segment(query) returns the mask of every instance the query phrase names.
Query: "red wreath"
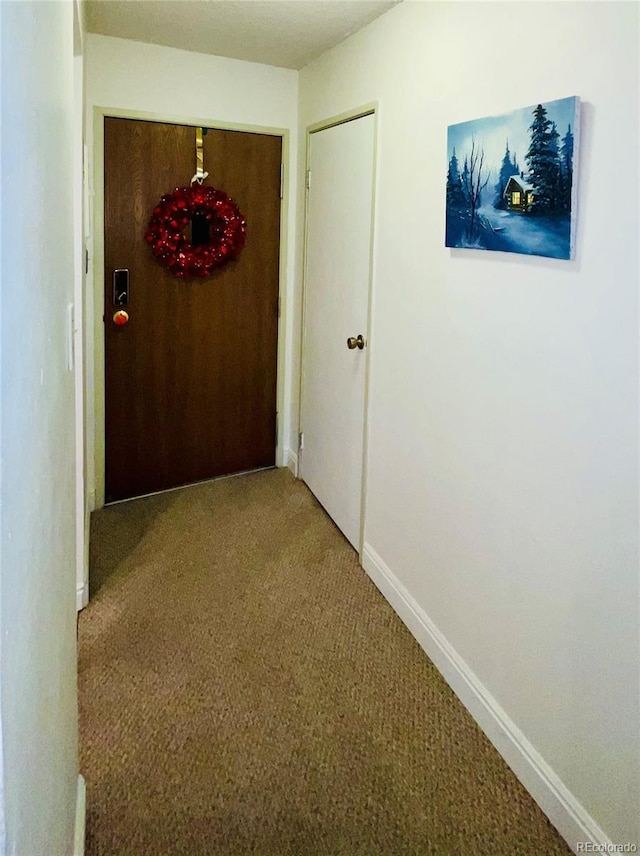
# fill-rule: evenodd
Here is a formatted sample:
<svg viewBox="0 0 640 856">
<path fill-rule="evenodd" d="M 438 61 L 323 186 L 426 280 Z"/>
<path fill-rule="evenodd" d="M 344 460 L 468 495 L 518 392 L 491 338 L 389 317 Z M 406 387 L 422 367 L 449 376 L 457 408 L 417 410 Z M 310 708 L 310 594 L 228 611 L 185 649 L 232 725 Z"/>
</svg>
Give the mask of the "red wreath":
<svg viewBox="0 0 640 856">
<path fill-rule="evenodd" d="M 209 186 L 196 185 L 188 187 L 176 188 L 173 192 L 163 196 L 154 210 L 145 235 L 153 253 L 175 277 L 207 277 L 217 268 L 238 257 L 245 243 L 246 231 L 245 219 L 232 199 L 222 191 Z M 196 215 L 204 216 L 208 222 L 210 240 L 206 243 L 193 245 L 183 232 Z"/>
</svg>

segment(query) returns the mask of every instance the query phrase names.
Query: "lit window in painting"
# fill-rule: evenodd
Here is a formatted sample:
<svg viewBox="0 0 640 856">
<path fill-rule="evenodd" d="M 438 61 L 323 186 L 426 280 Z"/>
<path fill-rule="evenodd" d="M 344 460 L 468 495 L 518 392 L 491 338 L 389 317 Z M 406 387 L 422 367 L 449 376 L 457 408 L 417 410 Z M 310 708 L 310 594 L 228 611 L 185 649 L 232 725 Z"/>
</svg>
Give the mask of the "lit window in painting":
<svg viewBox="0 0 640 856">
<path fill-rule="evenodd" d="M 515 191 L 513 192 L 512 193 L 512 205 L 520 205 L 521 203 L 521 194 L 519 191 Z"/>
</svg>

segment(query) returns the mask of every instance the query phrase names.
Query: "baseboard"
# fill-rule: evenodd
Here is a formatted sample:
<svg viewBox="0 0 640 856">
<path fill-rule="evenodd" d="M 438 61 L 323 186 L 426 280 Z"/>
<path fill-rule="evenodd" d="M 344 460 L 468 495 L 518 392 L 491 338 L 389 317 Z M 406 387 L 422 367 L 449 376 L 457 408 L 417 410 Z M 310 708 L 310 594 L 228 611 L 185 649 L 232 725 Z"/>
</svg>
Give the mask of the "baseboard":
<svg viewBox="0 0 640 856">
<path fill-rule="evenodd" d="M 298 456 L 292 449 L 288 448 L 285 451 L 285 459 L 286 465 L 291 471 L 296 478 L 298 474 Z"/>
<path fill-rule="evenodd" d="M 75 823 L 74 844 L 74 856 L 84 856 L 85 848 L 86 807 L 86 785 L 83 775 L 78 776 Z"/>
<path fill-rule="evenodd" d="M 88 587 L 86 583 L 82 585 L 77 587 L 76 592 L 76 608 L 78 612 L 88 605 Z"/>
<path fill-rule="evenodd" d="M 365 543 L 362 558 L 364 569 L 407 627 L 500 754 L 573 851 L 578 854 L 578 843 L 598 845 L 596 852 L 611 852 L 612 842 L 601 828 L 522 733 L 403 585 L 371 546 Z"/>
<path fill-rule="evenodd" d="M 82 581 L 77 580 L 76 599 L 76 607 L 78 612 L 87 606 L 89 597 L 89 575 L 88 571 L 89 567 L 89 548 L 90 526 L 90 514 L 88 510 L 85 513 L 84 537 L 83 548 L 83 555 L 81 559 L 81 568 L 77 569 L 81 571 Z"/>
</svg>

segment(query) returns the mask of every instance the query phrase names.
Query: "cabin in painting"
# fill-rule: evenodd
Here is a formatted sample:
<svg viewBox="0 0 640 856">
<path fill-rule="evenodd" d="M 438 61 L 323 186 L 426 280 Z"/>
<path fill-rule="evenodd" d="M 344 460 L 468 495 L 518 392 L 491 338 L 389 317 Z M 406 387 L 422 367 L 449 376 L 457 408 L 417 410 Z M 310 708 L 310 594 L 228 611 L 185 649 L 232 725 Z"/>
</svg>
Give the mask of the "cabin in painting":
<svg viewBox="0 0 640 856">
<path fill-rule="evenodd" d="M 526 213 L 529 211 L 534 200 L 533 185 L 521 175 L 514 175 L 510 177 L 506 186 L 504 194 L 507 204 L 508 210 Z"/>
</svg>

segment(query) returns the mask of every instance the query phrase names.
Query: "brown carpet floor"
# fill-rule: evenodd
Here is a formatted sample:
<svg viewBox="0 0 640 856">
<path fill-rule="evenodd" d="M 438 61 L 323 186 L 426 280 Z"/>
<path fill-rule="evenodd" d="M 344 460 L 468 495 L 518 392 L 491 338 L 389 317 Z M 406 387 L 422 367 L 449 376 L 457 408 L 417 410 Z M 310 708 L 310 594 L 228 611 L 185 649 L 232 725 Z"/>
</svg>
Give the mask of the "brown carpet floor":
<svg viewBox="0 0 640 856">
<path fill-rule="evenodd" d="M 213 482 L 104 509 L 93 516 L 91 536 L 92 601 L 80 617 L 81 770 L 88 781 L 87 856 L 427 856 L 565 856 L 571 852 L 498 755 L 361 568 L 355 554 L 303 484 L 283 469 Z"/>
</svg>

